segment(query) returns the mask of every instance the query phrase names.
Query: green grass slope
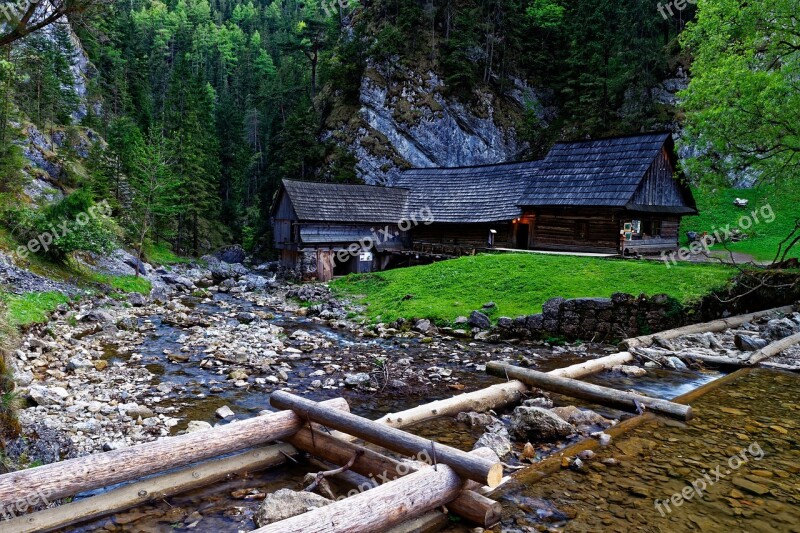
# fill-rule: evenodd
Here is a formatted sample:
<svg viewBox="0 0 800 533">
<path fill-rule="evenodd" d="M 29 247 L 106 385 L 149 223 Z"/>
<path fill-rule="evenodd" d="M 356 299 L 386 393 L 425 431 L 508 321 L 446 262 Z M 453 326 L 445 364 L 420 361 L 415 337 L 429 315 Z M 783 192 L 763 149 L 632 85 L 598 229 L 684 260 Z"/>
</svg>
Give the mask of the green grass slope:
<svg viewBox="0 0 800 533">
<path fill-rule="evenodd" d="M 390 321 L 398 318 L 423 317 L 434 319 L 440 324 L 451 321 L 460 315 L 466 315 L 491 300 L 498 304 L 494 316 L 516 316 L 540 312 L 544 302 L 553 297 L 607 297 L 616 292 L 656 294 L 666 293 L 684 302 L 697 298 L 722 285 L 734 275 L 735 270 L 715 264 L 682 264 L 668 269 L 663 263 L 523 253 L 519 254 L 490 254 L 445 261 L 429 265 L 362 275 L 353 275 L 334 281 L 330 286 L 338 294 L 361 298 L 367 305 L 367 316 L 373 320 Z"/>
<path fill-rule="evenodd" d="M 752 255 L 758 261 L 770 261 L 774 258 L 779 244 L 791 231 L 797 218 L 800 218 L 800 184 L 788 180 L 780 185 L 764 185 L 751 189 L 712 189 L 694 188 L 693 192 L 698 206 L 699 216 L 683 218 L 681 233 L 682 244 L 686 244 L 686 231 L 707 232 L 711 233 L 728 225 L 732 228 L 738 228 L 742 217 L 754 218 L 751 213 L 756 211 L 758 222 L 742 232 L 749 234 L 746 240 L 727 245 L 731 251 Z M 740 208 L 733 205 L 733 200 L 738 197 L 751 201 L 746 208 Z M 800 257 L 800 247 L 795 247 L 788 257 Z M 724 246 L 716 245 L 713 250 L 724 250 Z"/>
</svg>

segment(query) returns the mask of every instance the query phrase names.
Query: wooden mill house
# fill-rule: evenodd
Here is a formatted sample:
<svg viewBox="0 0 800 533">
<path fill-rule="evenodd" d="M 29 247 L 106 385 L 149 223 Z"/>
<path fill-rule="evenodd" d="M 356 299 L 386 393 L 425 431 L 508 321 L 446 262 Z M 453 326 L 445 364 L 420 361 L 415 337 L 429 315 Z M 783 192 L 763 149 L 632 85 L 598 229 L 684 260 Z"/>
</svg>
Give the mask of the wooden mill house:
<svg viewBox="0 0 800 533">
<path fill-rule="evenodd" d="M 697 213 L 693 195 L 678 174 L 673 138 L 670 133 L 654 133 L 556 144 L 543 160 L 456 168 L 420 168 L 403 171 L 389 187 L 305 182 L 284 180 L 272 209 L 275 244 L 284 266 L 302 271 L 302 275 L 325 281 L 337 275 L 378 270 L 468 254 L 483 250 L 540 250 L 628 255 L 677 250 L 681 217 Z"/>
</svg>

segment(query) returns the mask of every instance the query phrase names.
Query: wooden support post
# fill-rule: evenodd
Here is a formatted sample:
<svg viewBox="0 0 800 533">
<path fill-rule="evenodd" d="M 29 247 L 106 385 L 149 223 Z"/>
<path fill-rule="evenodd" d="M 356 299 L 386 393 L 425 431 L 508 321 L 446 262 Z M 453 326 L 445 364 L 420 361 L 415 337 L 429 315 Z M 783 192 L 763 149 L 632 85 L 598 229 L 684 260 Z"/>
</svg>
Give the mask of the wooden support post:
<svg viewBox="0 0 800 533">
<path fill-rule="evenodd" d="M 305 421 L 289 410 L 264 415 L 218 427 L 99 454 L 95 454 L 2 475 L 0 479 L 0 506 L 5 507 L 26 501 L 39 502 L 43 498 L 52 501 L 84 492 L 140 478 L 152 474 L 243 450 L 272 441 L 284 439 L 300 430 Z M 333 410 L 348 409 L 347 402 L 341 398 L 326 401 L 323 408 Z"/>
<path fill-rule="evenodd" d="M 497 384 L 480 390 L 451 397 L 415 407 L 401 412 L 389 414 L 375 421 L 396 428 L 407 427 L 417 423 L 445 416 L 454 416 L 463 411 L 477 411 L 481 412 L 502 407 L 520 402 L 529 390 L 528 386 L 519 381 L 512 380 L 505 383 Z M 577 378 L 592 374 L 633 360 L 633 355 L 625 351 L 552 371 L 548 374 L 572 378 Z"/>
<path fill-rule="evenodd" d="M 790 347 L 796 344 L 800 343 L 800 332 L 772 343 L 754 352 L 746 362 L 747 365 L 755 365 L 763 360 L 778 354 Z"/>
<path fill-rule="evenodd" d="M 293 446 L 336 465 L 346 464 L 353 456 L 359 455 L 348 470 L 369 477 L 359 490 L 368 489 L 372 486 L 394 480 L 419 470 L 419 466 L 401 462 L 370 449 L 318 431 L 304 429 L 288 439 Z M 464 486 L 464 491 L 447 506 L 454 513 L 485 528 L 492 527 L 500 521 L 502 510 L 500 503 L 475 492 L 481 485 L 469 480 Z M 494 463 L 499 460 L 496 454 L 488 448 L 480 448 L 468 454 Z M 433 457 L 428 450 L 424 450 L 424 457 L 418 457 L 425 462 L 433 462 Z M 437 445 L 437 460 L 440 446 Z"/>
<path fill-rule="evenodd" d="M 412 456 L 427 452 L 441 463 L 449 465 L 457 473 L 467 479 L 471 479 L 489 487 L 495 487 L 501 482 L 503 475 L 501 462 L 492 462 L 442 444 L 436 445 L 429 440 L 349 413 L 329 409 L 313 401 L 282 391 L 274 391 L 270 398 L 270 404 L 281 409 L 291 409 L 301 417 L 317 422 L 394 451 Z"/>
<path fill-rule="evenodd" d="M 463 481 L 455 470 L 444 464 L 440 464 L 435 468 L 430 466 L 396 480 L 384 484 L 371 490 L 333 503 L 285 520 L 268 525 L 254 531 L 258 533 L 372 533 L 378 531 L 387 531 L 392 527 L 444 505 L 456 498 L 462 489 Z"/>
<path fill-rule="evenodd" d="M 12 519 L 0 523 L 0 529 L 5 533 L 40 533 L 64 528 L 71 525 L 119 512 L 146 503 L 165 498 L 219 481 L 234 473 L 263 469 L 282 464 L 287 457 L 298 453 L 295 448 L 287 444 L 282 444 L 252 449 L 243 453 L 207 462 L 170 473 L 133 483 L 81 500 Z"/>
<path fill-rule="evenodd" d="M 630 410 L 636 412 L 638 403 L 655 412 L 668 415 L 679 419 L 688 420 L 692 418 L 691 407 L 667 401 L 574 380 L 555 376 L 529 369 L 514 366 L 499 362 L 489 362 L 486 369 L 488 373 L 501 377 L 506 376 L 517 379 L 531 386 L 604 405 Z"/>
<path fill-rule="evenodd" d="M 651 345 L 656 337 L 664 339 L 671 339 L 683 336 L 689 334 L 723 331 L 727 329 L 739 327 L 743 324 L 771 314 L 787 314 L 794 311 L 794 306 L 785 306 L 778 308 L 732 317 L 717 320 L 705 323 L 695 324 L 653 334 L 627 339 L 620 343 L 620 348 L 626 350 L 630 350 L 637 347 L 645 347 Z"/>
</svg>

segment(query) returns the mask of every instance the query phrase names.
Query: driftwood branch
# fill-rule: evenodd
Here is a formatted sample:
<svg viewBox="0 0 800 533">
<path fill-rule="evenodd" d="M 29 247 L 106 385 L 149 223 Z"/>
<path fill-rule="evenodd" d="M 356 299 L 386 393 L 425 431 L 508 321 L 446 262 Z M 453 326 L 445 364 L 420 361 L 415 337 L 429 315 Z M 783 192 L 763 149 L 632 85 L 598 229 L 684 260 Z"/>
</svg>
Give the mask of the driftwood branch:
<svg viewBox="0 0 800 533">
<path fill-rule="evenodd" d="M 344 466 L 334 469 L 325 471 L 321 471 L 316 474 L 314 482 L 304 489 L 305 492 L 313 492 L 319 485 L 322 480 L 328 477 L 334 476 L 349 470 L 355 462 L 363 453 L 361 450 L 357 450 L 352 457 Z"/>
</svg>

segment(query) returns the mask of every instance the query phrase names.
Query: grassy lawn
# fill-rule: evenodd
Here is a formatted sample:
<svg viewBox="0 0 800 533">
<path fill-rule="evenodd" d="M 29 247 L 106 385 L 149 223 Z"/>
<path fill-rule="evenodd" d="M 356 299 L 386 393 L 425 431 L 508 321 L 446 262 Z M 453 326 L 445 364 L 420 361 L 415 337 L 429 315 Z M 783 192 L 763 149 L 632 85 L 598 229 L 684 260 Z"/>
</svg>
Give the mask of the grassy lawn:
<svg viewBox="0 0 800 533">
<path fill-rule="evenodd" d="M 0 292 L 0 299 L 2 299 L 8 310 L 8 323 L 13 326 L 18 327 L 44 322 L 48 319 L 48 314 L 54 311 L 58 305 L 69 302 L 69 297 L 59 292 L 28 293 L 21 295 Z"/>
<path fill-rule="evenodd" d="M 779 185 L 763 185 L 753 189 L 718 189 L 710 190 L 698 188 L 692 189 L 700 212 L 698 216 L 684 218 L 681 229 L 682 244 L 686 244 L 686 231 L 709 232 L 730 225 L 731 229 L 738 227 L 740 218 L 756 210 L 760 222 L 744 232 L 749 234 L 749 238 L 741 242 L 728 244 L 731 250 L 752 255 L 756 260 L 772 260 L 775 255 L 778 245 L 790 232 L 794 225 L 796 218 L 800 217 L 800 185 L 788 181 Z M 736 197 L 751 200 L 747 208 L 740 208 L 732 205 Z M 796 247 L 788 257 L 800 257 L 800 248 Z M 717 245 L 712 249 L 725 250 L 722 246 Z M 767 223 L 773 217 L 770 213 L 774 214 L 774 221 Z"/>
<path fill-rule="evenodd" d="M 440 324 L 449 322 L 461 315 L 467 315 L 491 300 L 498 305 L 492 317 L 507 316 L 512 317 L 540 312 L 544 302 L 553 297 L 607 297 L 616 292 L 656 294 L 666 293 L 684 302 L 693 300 L 722 285 L 736 273 L 733 269 L 714 264 L 683 264 L 670 268 L 659 262 L 620 260 L 536 254 L 491 254 L 463 258 L 422 266 L 362 275 L 353 275 L 334 281 L 330 287 L 339 294 L 361 298 L 368 307 L 367 315 L 372 320 L 391 321 L 397 318 L 424 317 L 434 319 Z"/>
</svg>

